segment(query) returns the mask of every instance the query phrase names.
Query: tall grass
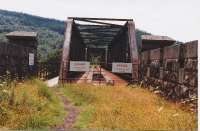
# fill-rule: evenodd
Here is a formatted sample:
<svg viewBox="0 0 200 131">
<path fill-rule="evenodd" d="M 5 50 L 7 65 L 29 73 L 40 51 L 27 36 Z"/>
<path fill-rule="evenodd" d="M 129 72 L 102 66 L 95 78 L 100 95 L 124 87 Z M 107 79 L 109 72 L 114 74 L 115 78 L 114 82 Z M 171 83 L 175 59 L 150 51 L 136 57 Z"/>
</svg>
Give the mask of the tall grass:
<svg viewBox="0 0 200 131">
<path fill-rule="evenodd" d="M 78 106 L 83 110 L 78 120 L 74 126 L 74 128 L 85 129 L 112 129 L 135 130 L 188 130 L 197 129 L 197 115 L 184 111 L 177 105 L 166 101 L 160 97 L 152 93 L 147 90 L 137 87 L 133 88 L 123 87 L 95 86 L 83 85 L 65 85 L 62 89 L 66 95 L 71 98 L 75 105 L 79 102 Z"/>
<path fill-rule="evenodd" d="M 13 87 L 7 90 L 6 91 L 8 99 L 7 100 L 5 99 L 0 102 L 0 130 L 1 128 L 12 129 L 46 129 L 50 128 L 56 124 L 63 122 L 63 121 L 65 114 L 63 104 L 60 99 L 56 96 L 54 94 L 51 89 L 48 88 L 45 84 L 45 83 L 40 81 L 36 79 L 32 79 L 20 84 L 16 85 L 16 87 Z"/>
<path fill-rule="evenodd" d="M 46 85 L 42 85 L 44 86 L 39 86 L 38 91 L 39 96 L 41 96 L 45 97 L 50 101 L 54 100 L 53 99 L 52 96 L 53 98 L 53 94 Z"/>
</svg>

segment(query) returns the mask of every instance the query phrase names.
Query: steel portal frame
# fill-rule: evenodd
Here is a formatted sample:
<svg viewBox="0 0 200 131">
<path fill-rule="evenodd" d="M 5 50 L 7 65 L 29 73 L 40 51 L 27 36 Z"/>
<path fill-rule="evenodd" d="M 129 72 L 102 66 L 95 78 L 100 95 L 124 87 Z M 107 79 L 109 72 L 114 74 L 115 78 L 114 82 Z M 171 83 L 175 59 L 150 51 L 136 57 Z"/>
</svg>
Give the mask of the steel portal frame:
<svg viewBox="0 0 200 131">
<path fill-rule="evenodd" d="M 97 45 L 102 43 L 107 44 L 109 49 L 106 52 L 108 56 L 107 61 L 108 62 L 112 62 L 112 56 L 117 55 L 120 57 L 119 55 L 124 56 L 119 60 L 124 61 L 125 61 L 123 57 L 124 57 L 127 53 L 130 58 L 130 62 L 132 63 L 132 70 L 131 81 L 134 82 L 138 82 L 139 80 L 139 62 L 138 48 L 136 42 L 136 38 L 135 25 L 133 20 L 131 19 L 123 19 L 101 18 L 90 18 L 72 17 L 68 17 L 68 19 L 66 22 L 65 41 L 64 41 L 62 58 L 61 61 L 59 79 L 61 83 L 66 82 L 70 78 L 69 65 L 71 59 L 82 60 L 84 60 L 84 56 L 85 50 L 87 47 L 86 45 L 92 44 L 96 44 Z M 108 23 L 107 21 L 121 21 L 126 22 L 124 25 L 114 24 L 112 22 Z M 120 44 L 117 40 L 117 39 L 123 41 L 120 43 L 124 43 L 123 40 L 125 40 L 126 35 L 128 38 L 127 40 L 128 46 Z M 81 24 L 77 24 L 76 21 L 86 22 L 94 24 L 90 24 L 86 25 Z M 75 54 L 73 50 L 81 52 L 83 52 L 79 54 Z M 123 50 L 121 50 L 117 47 L 122 46 L 124 46 Z M 118 52 L 121 51 L 121 53 L 115 53 Z M 110 54 L 109 50 L 111 50 Z"/>
</svg>

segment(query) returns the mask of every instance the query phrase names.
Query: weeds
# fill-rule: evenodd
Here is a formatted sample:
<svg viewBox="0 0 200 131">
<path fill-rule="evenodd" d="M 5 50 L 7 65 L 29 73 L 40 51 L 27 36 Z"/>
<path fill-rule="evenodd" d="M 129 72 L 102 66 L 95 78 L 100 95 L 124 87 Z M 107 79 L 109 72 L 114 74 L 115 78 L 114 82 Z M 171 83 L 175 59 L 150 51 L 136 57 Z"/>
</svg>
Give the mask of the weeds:
<svg viewBox="0 0 200 131">
<path fill-rule="evenodd" d="M 10 114 L 8 110 L 1 105 L 0 106 L 0 117 L 1 121 L 0 119 L 0 125 L 4 126 L 4 124 L 5 126 L 10 117 Z"/>
<path fill-rule="evenodd" d="M 30 115 L 30 116 L 26 122 L 25 122 L 23 127 L 21 128 L 24 129 L 43 129 L 49 126 L 50 120 L 48 117 L 42 117 L 38 115 Z"/>
<path fill-rule="evenodd" d="M 134 88 L 118 87 L 97 86 L 83 85 L 65 85 L 61 90 L 73 101 L 75 105 L 79 106 L 83 111 L 80 116 L 77 122 L 75 123 L 74 128 L 83 129 L 102 129 L 108 130 L 112 129 L 129 130 L 190 130 L 197 129 L 197 118 L 196 114 L 192 114 L 188 112 L 181 110 L 179 106 L 169 102 L 152 93 L 147 90 L 134 86 Z M 76 104 L 80 102 L 82 104 Z"/>
<path fill-rule="evenodd" d="M 15 92 L 13 87 L 11 90 L 11 94 L 9 98 L 9 105 L 12 106 L 15 104 Z"/>
<path fill-rule="evenodd" d="M 46 129 L 50 128 L 56 124 L 60 124 L 63 120 L 65 115 L 63 104 L 59 98 L 58 98 L 53 94 L 51 89 L 47 88 L 47 86 L 42 82 L 36 79 L 32 79 L 25 82 L 26 83 L 16 85 L 16 87 L 12 87 L 8 88 L 7 87 L 3 87 L 1 88 L 6 88 L 6 90 L 1 90 L 0 93 L 4 93 L 4 97 L 1 96 L 0 107 L 0 126 L 3 126 L 3 128 L 8 129 Z"/>
<path fill-rule="evenodd" d="M 46 85 L 44 85 L 38 88 L 38 92 L 39 96 L 41 96 L 45 97 L 49 100 L 51 101 L 54 99 L 52 98 L 53 94 L 52 93 Z"/>
<path fill-rule="evenodd" d="M 85 108 L 83 112 L 82 111 L 78 120 L 74 125 L 74 128 L 81 129 L 87 129 L 87 125 L 89 124 L 92 119 L 92 115 L 93 116 L 95 112 L 95 108 L 91 106 L 89 106 Z"/>
<path fill-rule="evenodd" d="M 7 101 L 8 100 L 10 95 L 9 96 L 9 91 L 4 89 L 0 90 L 0 103 L 4 101 Z"/>
</svg>

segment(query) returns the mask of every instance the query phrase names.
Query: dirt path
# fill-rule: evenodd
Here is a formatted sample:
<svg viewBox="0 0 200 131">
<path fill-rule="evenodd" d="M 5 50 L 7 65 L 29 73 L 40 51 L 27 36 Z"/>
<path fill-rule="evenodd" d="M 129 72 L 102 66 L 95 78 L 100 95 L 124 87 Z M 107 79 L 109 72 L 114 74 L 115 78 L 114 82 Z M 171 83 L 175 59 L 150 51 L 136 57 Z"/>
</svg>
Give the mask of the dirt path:
<svg viewBox="0 0 200 131">
<path fill-rule="evenodd" d="M 59 93 L 55 93 L 59 96 L 60 96 L 64 104 L 64 110 L 68 113 L 64 120 L 64 123 L 61 125 L 56 126 L 55 130 L 56 129 L 61 130 L 69 129 L 72 129 L 73 125 L 76 121 L 78 116 L 79 116 L 80 112 L 80 110 L 71 103 L 70 100 L 67 99 L 62 93 L 58 92 Z"/>
<path fill-rule="evenodd" d="M 72 125 L 76 122 L 78 115 L 79 117 L 80 111 L 80 110 L 72 104 L 70 100 L 65 96 L 64 95 L 62 92 L 56 91 L 56 95 L 60 97 L 63 102 L 64 106 L 64 110 L 67 112 L 67 116 L 64 119 L 64 123 L 61 125 L 59 125 L 55 126 L 55 129 L 59 130 L 63 130 L 70 129 L 74 126 Z M 51 79 L 46 82 L 49 88 L 50 87 L 55 87 L 58 83 L 58 77 L 54 77 L 56 78 Z"/>
</svg>

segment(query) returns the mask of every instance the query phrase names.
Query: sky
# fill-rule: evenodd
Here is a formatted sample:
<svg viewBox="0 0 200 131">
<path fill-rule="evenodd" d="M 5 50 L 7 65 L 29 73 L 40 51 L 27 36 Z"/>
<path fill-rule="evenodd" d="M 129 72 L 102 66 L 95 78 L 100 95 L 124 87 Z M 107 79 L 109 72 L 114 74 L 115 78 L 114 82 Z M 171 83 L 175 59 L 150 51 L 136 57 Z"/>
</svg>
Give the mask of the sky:
<svg viewBox="0 0 200 131">
<path fill-rule="evenodd" d="M 185 42 L 193 40 L 200 40 L 200 0 L 0 0 L 0 9 L 21 12 L 40 16 L 49 18 L 53 18 L 61 20 L 66 20 L 68 16 L 79 17 L 97 17 L 120 18 L 129 18 L 133 19 L 136 25 L 136 28 L 149 32 L 156 35 L 161 35 L 168 36 L 179 41 Z"/>
</svg>

